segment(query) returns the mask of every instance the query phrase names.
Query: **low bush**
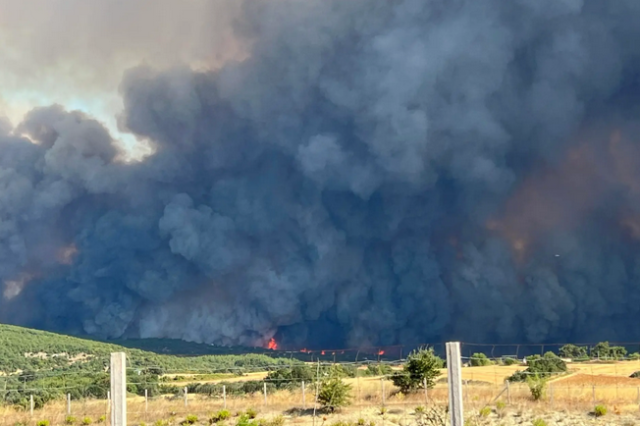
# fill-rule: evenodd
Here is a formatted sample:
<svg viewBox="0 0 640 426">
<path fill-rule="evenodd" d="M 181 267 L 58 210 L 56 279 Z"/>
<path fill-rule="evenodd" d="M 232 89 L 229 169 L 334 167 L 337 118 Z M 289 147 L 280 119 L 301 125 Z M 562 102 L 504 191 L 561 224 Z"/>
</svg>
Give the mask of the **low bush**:
<svg viewBox="0 0 640 426">
<path fill-rule="evenodd" d="M 228 419 L 231 417 L 231 413 L 228 410 L 224 409 L 220 410 L 216 413 L 210 417 L 209 422 L 210 424 L 214 424 Z"/>
<path fill-rule="evenodd" d="M 486 406 L 481 409 L 480 408 L 479 415 L 481 417 L 487 417 L 491 414 L 492 410 L 490 407 Z"/>
<path fill-rule="evenodd" d="M 538 418 L 532 421 L 532 426 L 547 426 L 547 422 L 542 419 Z"/>
<path fill-rule="evenodd" d="M 470 358 L 470 363 L 469 361 L 470 366 L 486 366 L 491 365 L 494 363 L 483 353 L 474 353 Z"/>
<path fill-rule="evenodd" d="M 257 417 L 258 413 L 254 408 L 248 408 L 245 413 L 249 419 L 254 419 Z"/>
<path fill-rule="evenodd" d="M 596 417 L 601 417 L 607 414 L 607 408 L 603 405 L 599 404 L 594 407 L 593 415 Z"/>
<path fill-rule="evenodd" d="M 50 426 L 50 422 L 47 420 L 41 420 L 36 423 L 37 426 Z"/>
<path fill-rule="evenodd" d="M 180 424 L 184 426 L 189 425 L 193 425 L 197 423 L 198 421 L 198 417 L 195 415 L 187 415 L 185 419 Z"/>
<path fill-rule="evenodd" d="M 502 363 L 507 366 L 518 364 L 520 361 L 514 358 L 509 357 L 506 357 L 502 358 Z"/>
<path fill-rule="evenodd" d="M 77 419 L 75 417 L 71 416 L 67 416 L 65 419 L 64 423 L 67 425 L 74 425 L 76 423 Z"/>
<path fill-rule="evenodd" d="M 527 379 L 527 383 L 529 387 L 533 400 L 536 401 L 540 400 L 544 397 L 546 385 L 546 381 L 542 378 L 536 375 Z"/>
<path fill-rule="evenodd" d="M 84 417 L 82 420 L 82 425 L 91 425 L 92 423 L 92 422 L 91 418 L 87 417 Z"/>
</svg>

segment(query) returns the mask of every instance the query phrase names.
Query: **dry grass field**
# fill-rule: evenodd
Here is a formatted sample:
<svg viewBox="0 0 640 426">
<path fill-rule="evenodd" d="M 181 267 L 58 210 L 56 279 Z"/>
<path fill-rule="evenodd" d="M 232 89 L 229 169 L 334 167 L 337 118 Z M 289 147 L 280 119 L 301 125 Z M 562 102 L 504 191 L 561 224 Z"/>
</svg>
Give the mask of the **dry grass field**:
<svg viewBox="0 0 640 426">
<path fill-rule="evenodd" d="M 553 414 L 559 412 L 585 414 L 597 404 L 604 404 L 613 415 L 634 416 L 640 411 L 640 379 L 629 378 L 630 373 L 640 370 L 640 361 L 626 362 L 611 364 L 569 364 L 570 373 L 549 381 L 545 397 L 541 402 L 534 402 L 526 384 L 511 384 L 507 390 L 503 380 L 523 366 L 502 366 L 468 367 L 463 370 L 465 407 L 470 416 L 477 415 L 483 407 L 493 407 L 494 415 L 503 402 L 507 407 L 503 409 L 516 414 L 528 413 L 532 415 Z M 447 401 L 446 372 L 443 372 L 437 386 L 426 393 L 403 395 L 390 382 L 379 377 L 365 377 L 345 379 L 352 387 L 352 405 L 335 414 L 320 413 L 315 426 L 329 426 L 338 421 L 356 422 L 360 417 L 379 426 L 386 424 L 405 426 L 412 424 L 416 406 L 445 406 Z M 204 425 L 210 414 L 224 407 L 222 399 L 189 394 L 187 407 L 183 399 L 166 396 L 151 399 L 146 407 L 144 398 L 132 396 L 127 400 L 130 425 L 146 424 L 150 426 L 162 419 L 177 426 L 188 414 L 197 415 Z M 262 394 L 227 398 L 227 407 L 233 414 L 252 408 L 258 410 L 262 419 L 284 414 L 287 424 L 313 425 L 312 410 L 315 389 L 307 387 L 304 409 L 301 389 L 275 392 L 269 395 L 266 405 Z M 36 425 L 36 421 L 47 419 L 52 426 L 63 425 L 67 416 L 64 400 L 36 411 L 32 419 L 28 413 L 8 408 L 0 409 L 0 425 Z M 95 425 L 102 415 L 108 417 L 106 401 L 87 400 L 72 402 L 72 413 L 78 426 L 86 416 Z M 262 379 L 265 373 L 256 373 L 251 375 L 233 378 L 239 380 Z M 235 425 L 232 418 L 227 424 Z M 386 412 L 382 415 L 383 404 Z"/>
</svg>

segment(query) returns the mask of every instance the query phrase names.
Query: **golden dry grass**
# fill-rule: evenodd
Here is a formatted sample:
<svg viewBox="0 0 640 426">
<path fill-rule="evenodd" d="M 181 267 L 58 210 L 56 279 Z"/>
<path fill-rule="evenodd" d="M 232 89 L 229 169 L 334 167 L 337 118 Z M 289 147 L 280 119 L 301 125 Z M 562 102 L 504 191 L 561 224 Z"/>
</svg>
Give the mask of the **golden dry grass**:
<svg viewBox="0 0 640 426">
<path fill-rule="evenodd" d="M 511 384 L 507 395 L 503 378 L 524 367 L 520 366 L 503 366 L 469 367 L 463 369 L 463 379 L 473 381 L 464 386 L 465 408 L 472 413 L 477 413 L 482 407 L 495 405 L 496 399 L 508 403 L 512 410 L 561 410 L 587 412 L 596 404 L 604 404 L 613 412 L 637 412 L 640 393 L 640 380 L 627 378 L 629 374 L 640 369 L 640 363 L 635 361 L 612 364 L 573 364 L 569 366 L 573 373 L 550 381 L 543 402 L 534 402 L 526 384 Z M 130 425 L 138 425 L 142 422 L 152 425 L 156 420 L 173 418 L 176 424 L 188 414 L 194 414 L 203 419 L 223 407 L 222 399 L 205 397 L 191 394 L 186 408 L 182 398 L 160 397 L 150 400 L 146 411 L 143 397 L 131 397 L 127 399 Z M 353 405 L 330 418 L 337 419 L 378 418 L 380 408 L 383 404 L 382 381 L 380 377 L 362 377 L 344 380 L 352 386 Z M 414 408 L 419 405 L 446 405 L 448 397 L 446 383 L 439 382 L 435 388 L 428 391 L 428 396 L 423 392 L 407 395 L 400 394 L 389 380 L 384 380 L 384 403 L 389 411 L 389 416 L 397 416 L 399 423 L 405 416 L 409 419 Z M 251 408 L 258 409 L 262 417 L 285 413 L 293 408 L 301 409 L 303 404 L 301 389 L 290 391 L 280 391 L 269 394 L 266 406 L 262 394 L 227 398 L 227 408 L 233 413 Z M 43 410 L 37 410 L 32 419 L 27 413 L 8 408 L 0 408 L 0 424 L 12 425 L 22 421 L 27 425 L 34 425 L 37 420 L 48 419 L 52 426 L 62 425 L 67 414 L 65 401 L 58 401 L 47 405 Z M 72 414 L 79 420 L 87 416 L 95 421 L 102 415 L 107 415 L 107 401 L 87 400 L 72 402 Z M 306 415 L 287 417 L 289 423 L 304 425 L 313 422 L 307 411 Z M 313 405 L 314 389 L 309 386 L 306 391 L 306 406 L 309 410 Z M 264 373 L 255 373 L 251 378 L 264 377 Z M 247 376 L 235 378 L 247 380 Z"/>
</svg>

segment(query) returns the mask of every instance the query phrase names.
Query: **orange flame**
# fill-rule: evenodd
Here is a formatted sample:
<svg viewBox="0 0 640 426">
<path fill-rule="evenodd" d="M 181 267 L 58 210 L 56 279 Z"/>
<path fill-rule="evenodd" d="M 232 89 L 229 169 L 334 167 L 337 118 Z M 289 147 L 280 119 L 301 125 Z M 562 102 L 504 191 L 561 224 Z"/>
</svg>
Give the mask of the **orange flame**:
<svg viewBox="0 0 640 426">
<path fill-rule="evenodd" d="M 271 338 L 269 342 L 268 343 L 267 348 L 271 350 L 276 350 L 278 347 L 278 345 L 274 338 Z"/>
<path fill-rule="evenodd" d="M 379 350 L 378 353 L 378 355 L 384 355 L 385 351 L 383 350 Z"/>
<path fill-rule="evenodd" d="M 308 353 L 309 351 L 305 348 L 304 348 L 299 351 L 303 353 Z"/>
<path fill-rule="evenodd" d="M 325 355 L 325 351 L 323 351 L 325 350 L 321 351 L 321 355 Z"/>
</svg>

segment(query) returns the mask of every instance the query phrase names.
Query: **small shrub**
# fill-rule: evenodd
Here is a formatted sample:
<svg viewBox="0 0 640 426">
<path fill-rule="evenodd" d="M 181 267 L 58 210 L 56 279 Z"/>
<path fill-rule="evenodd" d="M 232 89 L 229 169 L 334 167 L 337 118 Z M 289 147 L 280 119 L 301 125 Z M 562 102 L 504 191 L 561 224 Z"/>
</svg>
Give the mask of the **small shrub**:
<svg viewBox="0 0 640 426">
<path fill-rule="evenodd" d="M 83 424 L 81 425 L 90 425 L 92 424 L 92 420 L 88 417 L 84 417 L 86 418 L 83 418 L 81 423 Z"/>
<path fill-rule="evenodd" d="M 198 417 L 195 415 L 187 415 L 185 419 L 181 423 L 181 425 L 185 426 L 188 425 L 193 425 L 197 423 L 198 421 Z"/>
<path fill-rule="evenodd" d="M 491 414 L 492 410 L 490 407 L 486 406 L 481 409 L 480 408 L 479 415 L 481 417 L 487 417 Z"/>
<path fill-rule="evenodd" d="M 416 415 L 422 415 L 426 413 L 426 410 L 424 406 L 417 406 L 414 411 Z"/>
<path fill-rule="evenodd" d="M 370 420 L 368 426 L 376 426 L 376 422 L 374 420 Z"/>
<path fill-rule="evenodd" d="M 385 415 L 387 412 L 387 408 L 385 407 L 380 407 L 379 412 L 380 415 Z"/>
<path fill-rule="evenodd" d="M 250 419 L 248 415 L 245 414 L 240 416 L 236 424 L 236 426 L 259 426 L 258 422 L 254 420 Z"/>
<path fill-rule="evenodd" d="M 502 401 L 497 401 L 496 404 L 496 409 L 499 410 L 504 410 L 506 407 L 506 403 Z"/>
<path fill-rule="evenodd" d="M 532 397 L 534 401 L 538 401 L 544 397 L 546 384 L 545 380 L 541 378 L 537 376 L 527 378 L 527 381 Z"/>
<path fill-rule="evenodd" d="M 67 425 L 72 425 L 76 423 L 77 419 L 73 416 L 67 416 L 64 423 Z"/>
<path fill-rule="evenodd" d="M 603 405 L 599 404 L 594 407 L 594 409 L 593 413 L 595 417 L 601 417 L 607 414 L 607 408 Z"/>
<path fill-rule="evenodd" d="M 98 418 L 98 423 L 105 423 L 106 421 L 106 417 L 107 416 L 103 415 Z"/>
<path fill-rule="evenodd" d="M 547 426 L 547 422 L 542 419 L 538 418 L 534 420 L 533 419 L 532 424 L 534 426 Z"/>
<path fill-rule="evenodd" d="M 359 418 L 357 421 L 357 425 L 360 426 L 365 426 L 366 424 L 365 419 L 363 418 Z"/>
<path fill-rule="evenodd" d="M 351 394 L 350 396 L 351 386 L 345 383 L 339 378 L 333 378 L 326 381 L 322 382 L 318 396 L 318 402 L 323 406 L 333 411 L 337 408 L 343 407 L 349 405 L 351 400 Z"/>
<path fill-rule="evenodd" d="M 514 358 L 509 357 L 505 357 L 502 359 L 502 363 L 506 366 L 515 365 L 515 364 L 519 364 L 520 361 Z"/>
<path fill-rule="evenodd" d="M 436 355 L 432 349 L 421 348 L 421 349 L 414 351 L 408 355 L 407 361 L 403 367 L 403 371 L 394 373 L 391 378 L 395 386 L 399 387 L 401 392 L 405 393 L 415 392 L 424 387 L 425 380 L 428 388 L 433 388 L 440 373 L 440 368 L 443 367 L 444 361 Z"/>
<path fill-rule="evenodd" d="M 157 420 L 154 424 L 154 426 L 168 426 L 169 424 L 169 422 L 165 420 Z"/>
<path fill-rule="evenodd" d="M 469 365 L 473 366 L 487 366 L 492 364 L 492 361 L 483 353 L 475 353 L 471 356 L 470 361 Z"/>
<path fill-rule="evenodd" d="M 41 420 L 36 423 L 37 426 L 50 426 L 50 422 L 47 420 Z"/>
<path fill-rule="evenodd" d="M 255 409 L 251 408 L 250 408 L 246 410 L 246 415 L 247 415 L 249 419 L 254 419 L 256 418 L 258 413 L 257 412 Z"/>
<path fill-rule="evenodd" d="M 231 417 L 231 413 L 227 410 L 223 409 L 224 410 L 220 410 L 216 413 L 210 417 L 209 422 L 210 424 L 214 424 L 228 419 Z"/>
<path fill-rule="evenodd" d="M 148 425 L 144 422 L 142 422 L 138 425 L 141 426 L 146 426 Z"/>
</svg>

